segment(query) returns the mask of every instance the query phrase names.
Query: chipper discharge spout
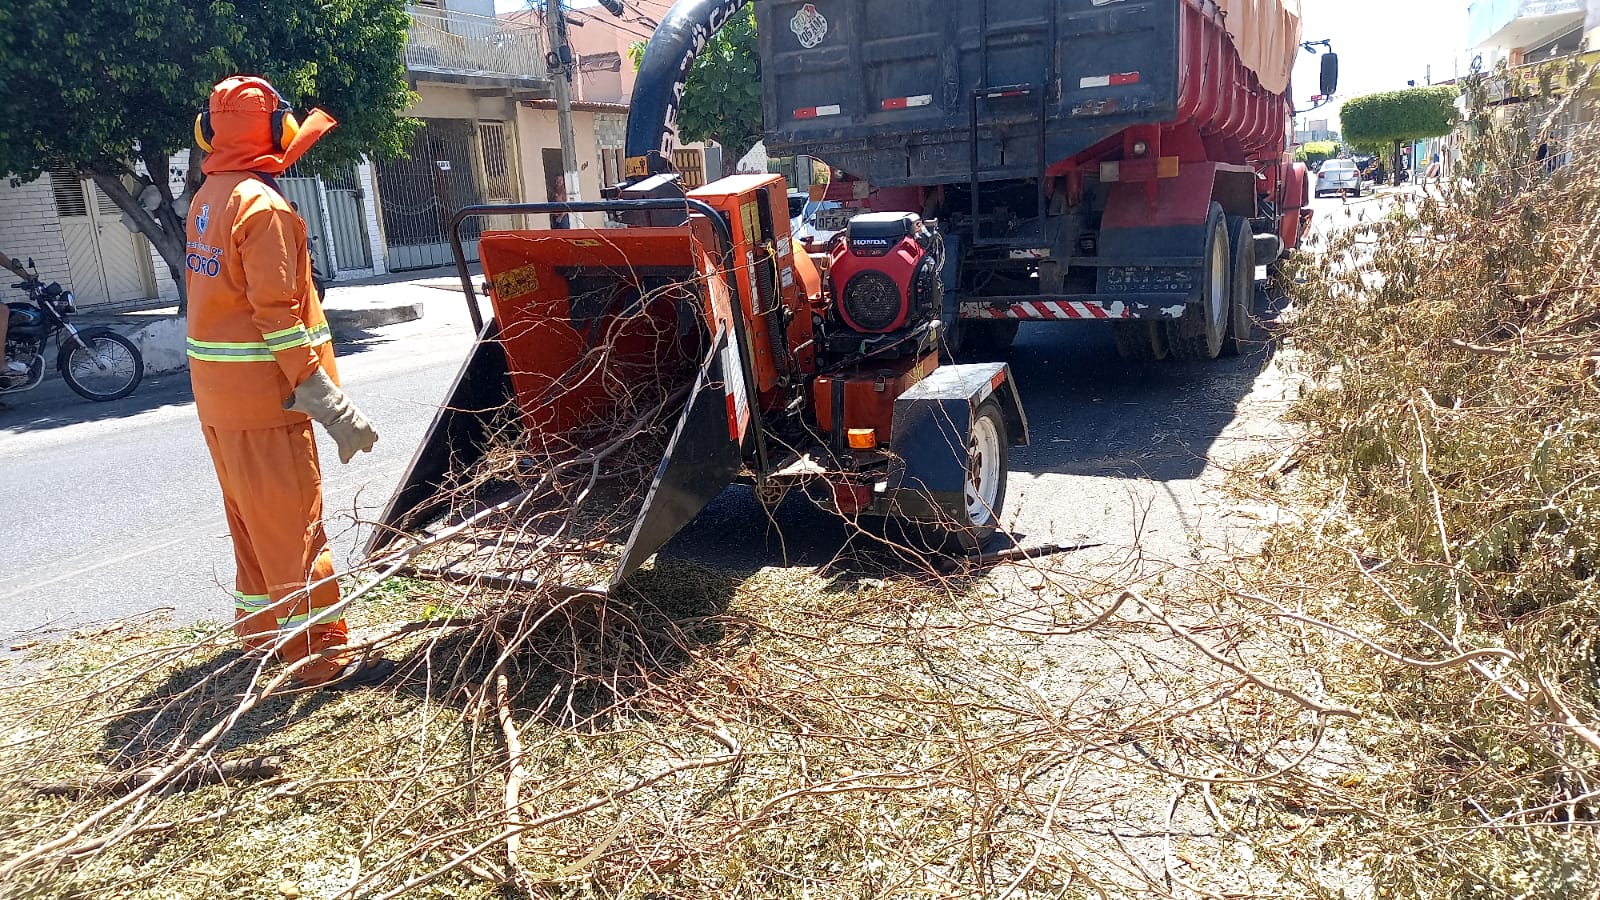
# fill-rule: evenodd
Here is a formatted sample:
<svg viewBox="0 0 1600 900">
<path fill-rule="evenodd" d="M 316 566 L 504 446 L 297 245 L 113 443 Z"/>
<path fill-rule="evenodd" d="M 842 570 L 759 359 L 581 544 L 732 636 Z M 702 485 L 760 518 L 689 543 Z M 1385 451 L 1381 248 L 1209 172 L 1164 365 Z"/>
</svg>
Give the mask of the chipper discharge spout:
<svg viewBox="0 0 1600 900">
<path fill-rule="evenodd" d="M 1027 441 L 1021 406 L 1004 364 L 939 367 L 942 243 L 935 229 L 912 214 L 858 218 L 852 237 L 825 252 L 809 252 L 790 237 L 786 185 L 779 176 L 732 176 L 684 195 L 666 174 L 621 189 L 625 199 L 587 203 L 470 207 L 454 217 L 451 240 L 479 338 L 380 522 L 368 551 L 375 554 L 419 547 L 417 570 L 452 579 L 512 578 L 520 584 L 603 591 L 631 575 L 732 482 L 750 482 L 761 499 L 798 487 L 842 515 L 904 518 L 945 543 L 976 545 L 995 531 L 1004 494 L 1007 447 Z M 481 218 L 605 213 L 628 227 L 483 231 L 475 236 L 494 315 L 483 322 L 468 272 L 463 232 Z M 836 298 L 827 272 L 843 282 Z"/>
</svg>

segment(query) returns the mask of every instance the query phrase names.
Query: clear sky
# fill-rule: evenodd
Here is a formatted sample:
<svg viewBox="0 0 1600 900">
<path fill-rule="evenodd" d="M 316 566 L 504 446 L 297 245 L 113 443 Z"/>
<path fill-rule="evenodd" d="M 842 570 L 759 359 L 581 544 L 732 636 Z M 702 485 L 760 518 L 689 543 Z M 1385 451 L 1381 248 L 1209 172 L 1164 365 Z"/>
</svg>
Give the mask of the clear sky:
<svg viewBox="0 0 1600 900">
<path fill-rule="evenodd" d="M 1346 98 L 1374 92 L 1404 88 L 1411 78 L 1420 85 L 1426 83 L 1430 63 L 1434 82 L 1448 80 L 1469 70 L 1472 55 L 1466 49 L 1468 0 L 1303 0 L 1302 10 L 1305 40 L 1330 39 L 1341 60 L 1340 97 Z M 1309 54 L 1303 54 L 1295 76 L 1296 105 L 1306 106 L 1318 83 L 1318 61 Z M 1303 118 L 1337 118 L 1338 102 Z"/>
<path fill-rule="evenodd" d="M 1425 84 L 1430 63 L 1434 81 L 1448 80 L 1467 70 L 1472 55 L 1466 52 L 1468 0 L 1302 0 L 1304 35 L 1308 40 L 1330 39 L 1341 60 L 1340 96 L 1345 97 L 1405 87 L 1409 78 Z M 1316 92 L 1318 77 L 1317 60 L 1309 54 L 1303 54 L 1296 75 L 1296 105 L 1309 105 L 1309 96 Z M 529 0 L 496 0 L 497 10 L 504 12 L 528 7 Z M 1307 118 L 1336 118 L 1338 102 L 1307 116 Z M 568 0 L 569 7 L 593 6 L 597 0 Z"/>
</svg>

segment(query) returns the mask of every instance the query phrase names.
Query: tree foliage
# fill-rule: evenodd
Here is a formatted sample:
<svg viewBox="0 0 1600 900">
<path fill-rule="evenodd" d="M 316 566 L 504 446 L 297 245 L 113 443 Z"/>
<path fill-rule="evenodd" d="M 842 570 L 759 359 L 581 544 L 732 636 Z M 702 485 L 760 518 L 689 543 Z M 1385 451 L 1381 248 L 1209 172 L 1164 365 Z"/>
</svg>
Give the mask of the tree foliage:
<svg viewBox="0 0 1600 900">
<path fill-rule="evenodd" d="M 742 12 L 730 19 L 712 38 L 695 59 L 678 113 L 678 137 L 685 142 L 715 141 L 724 147 L 725 168 L 731 169 L 762 137 L 763 125 L 761 69 L 753 7 L 747 5 Z M 636 67 L 642 58 L 644 44 L 638 43 L 629 50 Z"/>
<path fill-rule="evenodd" d="M 265 76 L 300 110 L 320 105 L 340 121 L 340 127 L 317 145 L 307 164 L 312 167 L 347 164 L 363 153 L 394 155 L 403 147 L 408 125 L 401 113 L 411 100 L 402 56 L 409 22 L 403 0 L 9 0 L 0 7 L 0 95 L 8 98 L 6 113 L 0 117 L 0 171 L 23 183 L 50 169 L 67 168 L 92 178 L 160 251 L 182 291 L 184 208 L 200 180 L 198 151 L 186 171 L 172 172 L 171 157 L 193 144 L 193 120 L 215 82 L 235 72 Z"/>
<path fill-rule="evenodd" d="M 1305 143 L 1295 151 L 1295 159 L 1313 165 L 1319 164 L 1327 159 L 1331 158 L 1338 153 L 1338 143 L 1331 141 L 1316 141 Z"/>
<path fill-rule="evenodd" d="M 1450 133 L 1457 121 L 1457 89 L 1449 86 L 1434 86 L 1372 94 L 1354 98 L 1344 104 L 1341 114 L 1341 128 L 1344 138 L 1353 144 L 1370 146 L 1396 141 L 1405 142 L 1441 136 Z"/>
</svg>

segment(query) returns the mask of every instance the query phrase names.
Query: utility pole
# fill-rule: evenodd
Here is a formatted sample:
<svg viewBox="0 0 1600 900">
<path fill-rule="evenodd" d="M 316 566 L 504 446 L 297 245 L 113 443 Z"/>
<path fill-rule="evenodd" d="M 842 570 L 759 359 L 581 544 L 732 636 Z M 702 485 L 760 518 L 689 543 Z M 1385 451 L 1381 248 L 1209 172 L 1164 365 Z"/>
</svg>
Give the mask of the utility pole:
<svg viewBox="0 0 1600 900">
<path fill-rule="evenodd" d="M 577 202 L 582 200 L 571 111 L 570 80 L 574 65 L 573 55 L 567 40 L 566 25 L 560 0 L 545 0 L 545 15 L 547 38 L 551 48 L 551 59 L 554 63 L 554 86 L 564 170 L 563 182 L 567 202 Z"/>
</svg>

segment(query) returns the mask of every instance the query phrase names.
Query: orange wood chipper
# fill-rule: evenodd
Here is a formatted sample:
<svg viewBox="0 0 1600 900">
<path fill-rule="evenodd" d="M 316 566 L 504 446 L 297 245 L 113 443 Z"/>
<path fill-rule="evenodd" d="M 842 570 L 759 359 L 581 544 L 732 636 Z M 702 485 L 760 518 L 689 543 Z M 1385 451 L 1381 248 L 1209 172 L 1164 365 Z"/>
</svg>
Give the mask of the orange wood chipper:
<svg viewBox="0 0 1600 900">
<path fill-rule="evenodd" d="M 944 251 L 936 226 L 909 212 L 857 216 L 827 247 L 805 247 L 791 239 L 785 180 L 775 175 L 734 175 L 684 194 L 673 175 L 657 175 L 617 188 L 614 199 L 593 202 L 479 206 L 462 209 L 452 221 L 451 242 L 479 338 L 381 520 L 369 549 L 378 552 L 461 506 L 444 498 L 456 472 L 482 458 L 510 408 L 530 457 L 547 463 L 639 434 L 638 410 L 650 410 L 665 450 L 610 577 L 612 586 L 633 572 L 732 483 L 745 482 L 766 498 L 797 487 L 840 515 L 901 520 L 931 548 L 975 548 L 994 534 L 1004 504 L 1009 447 L 1027 444 L 1028 425 L 1008 368 L 1004 363 L 949 365 L 940 360 Z M 476 240 L 494 316 L 482 319 L 462 237 L 485 219 L 602 212 L 625 227 L 481 231 Z"/>
</svg>

